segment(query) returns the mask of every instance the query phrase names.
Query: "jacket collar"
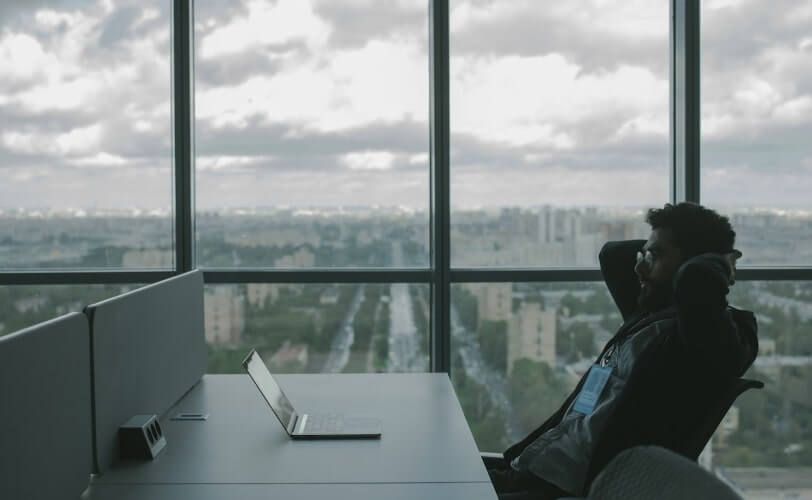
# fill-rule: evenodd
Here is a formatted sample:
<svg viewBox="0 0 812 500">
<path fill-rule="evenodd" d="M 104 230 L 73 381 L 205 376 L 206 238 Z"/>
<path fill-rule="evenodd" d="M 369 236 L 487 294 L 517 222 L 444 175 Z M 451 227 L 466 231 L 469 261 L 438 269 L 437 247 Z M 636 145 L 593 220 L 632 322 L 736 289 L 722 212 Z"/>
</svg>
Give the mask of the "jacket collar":
<svg viewBox="0 0 812 500">
<path fill-rule="evenodd" d="M 622 338 L 655 322 L 665 319 L 670 319 L 676 316 L 677 312 L 675 304 L 653 313 L 641 311 L 631 316 L 628 320 L 623 323 L 607 346 Z"/>
</svg>

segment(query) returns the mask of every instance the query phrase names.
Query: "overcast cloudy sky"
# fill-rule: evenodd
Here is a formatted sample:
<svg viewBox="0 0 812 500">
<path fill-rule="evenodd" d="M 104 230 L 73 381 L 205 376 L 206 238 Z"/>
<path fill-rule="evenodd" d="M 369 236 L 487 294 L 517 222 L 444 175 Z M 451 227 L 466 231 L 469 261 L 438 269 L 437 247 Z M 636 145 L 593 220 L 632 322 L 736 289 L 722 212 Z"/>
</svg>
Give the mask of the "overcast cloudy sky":
<svg viewBox="0 0 812 500">
<path fill-rule="evenodd" d="M 196 97 L 197 202 L 200 209 L 262 205 L 405 205 L 424 210 L 428 205 L 428 12 L 426 0 L 197 0 L 196 5 Z M 570 205 L 657 205 L 667 199 L 668 89 L 668 2 L 587 0 L 562 2 L 461 0 L 451 2 L 451 47 L 452 205 L 461 206 L 561 204 Z M 0 10 L 0 207 L 170 208 L 171 202 L 171 121 L 170 12 L 167 1 L 2 0 Z M 714 205 L 808 208 L 812 187 L 812 29 L 812 0 L 706 0 L 703 4 L 703 199 Z"/>
</svg>

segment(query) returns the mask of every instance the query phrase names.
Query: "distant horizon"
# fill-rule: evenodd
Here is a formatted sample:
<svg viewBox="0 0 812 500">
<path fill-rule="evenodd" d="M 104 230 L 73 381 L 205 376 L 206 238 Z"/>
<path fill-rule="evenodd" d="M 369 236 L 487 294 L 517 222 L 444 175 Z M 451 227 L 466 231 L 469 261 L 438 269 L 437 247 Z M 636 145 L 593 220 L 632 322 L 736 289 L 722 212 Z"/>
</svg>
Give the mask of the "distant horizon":
<svg viewBox="0 0 812 500">
<path fill-rule="evenodd" d="M 373 211 L 391 213 L 428 213 L 427 209 L 401 205 L 306 205 L 294 206 L 281 204 L 279 205 L 261 205 L 199 208 L 194 211 L 198 215 L 220 214 L 235 215 L 273 215 L 282 212 L 300 212 L 293 215 L 299 216 L 320 215 L 327 213 L 331 216 L 345 214 L 349 215 L 360 212 Z M 174 212 L 173 207 L 54 207 L 40 206 L 16 207 L 0 206 L 0 216 L 14 216 L 69 215 L 74 217 L 116 215 L 129 215 L 149 217 L 171 217 Z M 452 211 L 475 212 L 497 212 L 507 209 L 516 209 L 532 212 L 547 208 L 555 210 L 587 210 L 592 209 L 604 211 L 639 212 L 655 207 L 655 205 L 571 205 L 537 204 L 526 205 L 451 206 Z M 709 205 L 707 206 L 721 212 L 759 214 L 802 216 L 812 216 L 812 209 L 795 206 L 755 206 Z"/>
</svg>

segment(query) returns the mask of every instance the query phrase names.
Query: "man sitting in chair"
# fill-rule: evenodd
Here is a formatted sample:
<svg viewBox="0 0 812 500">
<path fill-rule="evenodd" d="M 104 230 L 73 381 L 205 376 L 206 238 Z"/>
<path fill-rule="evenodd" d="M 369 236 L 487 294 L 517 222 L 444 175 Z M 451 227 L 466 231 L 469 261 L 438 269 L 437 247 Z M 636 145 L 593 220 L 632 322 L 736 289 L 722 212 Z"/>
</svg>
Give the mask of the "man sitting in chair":
<svg viewBox="0 0 812 500">
<path fill-rule="evenodd" d="M 646 219 L 652 230 L 648 240 L 609 242 L 602 248 L 599 258 L 603 277 L 624 321 L 585 376 L 557 412 L 523 440 L 505 451 L 503 460 L 485 460 L 496 491 L 502 499 L 542 499 L 584 495 L 595 476 L 618 452 L 636 445 L 657 445 L 679 452 L 681 445 L 697 427 L 724 390 L 753 364 L 758 348 L 754 313 L 729 307 L 726 296 L 735 278 L 735 262 L 742 254 L 734 248 L 735 234 L 727 218 L 697 204 L 682 203 L 649 210 Z"/>
</svg>

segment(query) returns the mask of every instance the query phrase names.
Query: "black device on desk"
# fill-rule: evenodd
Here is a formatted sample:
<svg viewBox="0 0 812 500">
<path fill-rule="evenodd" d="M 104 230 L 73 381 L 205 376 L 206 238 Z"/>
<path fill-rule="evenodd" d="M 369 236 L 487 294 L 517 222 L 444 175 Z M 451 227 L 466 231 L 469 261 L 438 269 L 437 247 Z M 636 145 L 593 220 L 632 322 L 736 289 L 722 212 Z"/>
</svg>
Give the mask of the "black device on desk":
<svg viewBox="0 0 812 500">
<path fill-rule="evenodd" d="M 380 438 L 382 425 L 380 419 L 365 417 L 346 417 L 338 413 L 310 414 L 301 414 L 294 409 L 292 404 L 285 395 L 256 351 L 252 350 L 241 363 L 276 416 L 291 438 L 308 439 Z"/>
</svg>

